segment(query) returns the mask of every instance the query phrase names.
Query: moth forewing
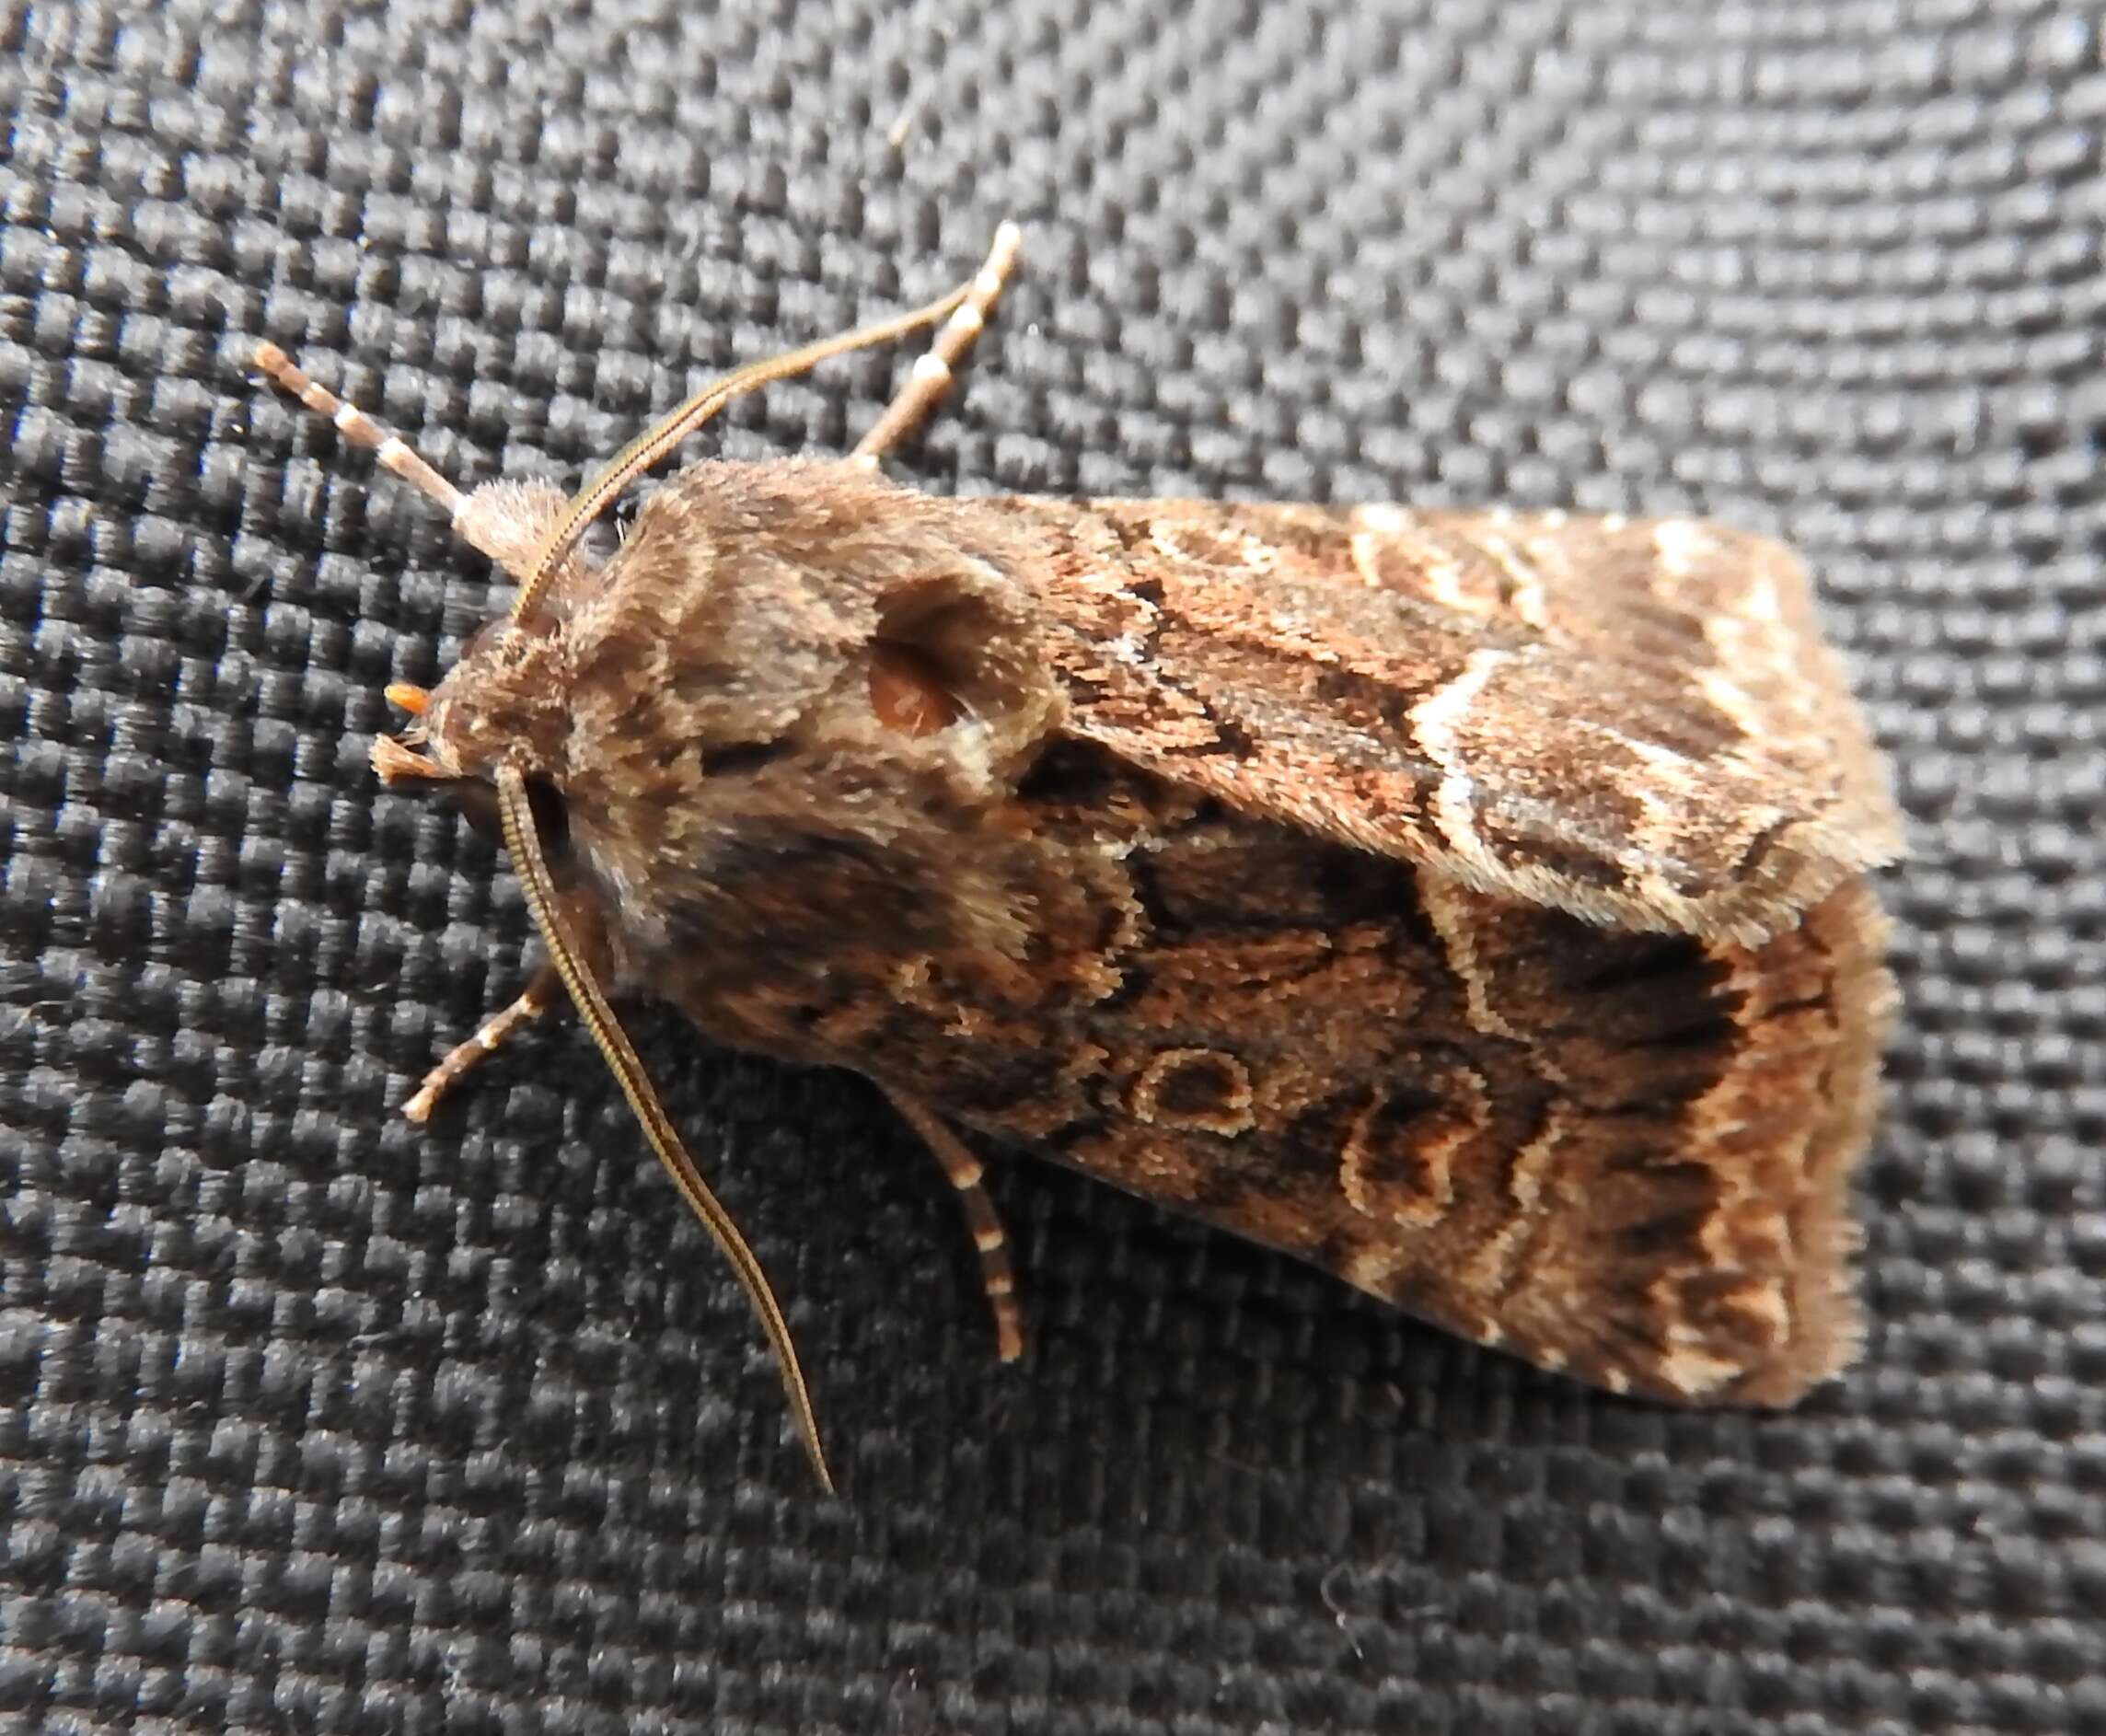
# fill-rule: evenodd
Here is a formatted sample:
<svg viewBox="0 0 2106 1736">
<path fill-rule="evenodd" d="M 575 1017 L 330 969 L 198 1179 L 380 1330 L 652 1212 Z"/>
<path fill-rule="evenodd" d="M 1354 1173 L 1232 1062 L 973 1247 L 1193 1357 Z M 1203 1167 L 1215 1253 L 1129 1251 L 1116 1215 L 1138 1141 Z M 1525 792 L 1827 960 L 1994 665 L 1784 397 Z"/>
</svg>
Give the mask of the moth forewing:
<svg viewBox="0 0 2106 1736">
<path fill-rule="evenodd" d="M 543 485 L 489 484 L 464 496 L 266 348 L 259 365 L 448 510 L 461 533 L 523 581 L 517 602 L 431 693 L 403 689 L 414 730 L 374 751 L 382 776 L 496 789 L 505 836 L 553 960 L 675 1181 L 734 1263 L 768 1329 L 816 1466 L 826 1473 L 781 1314 L 645 1081 L 605 998 L 615 983 L 659 994 L 721 1044 L 862 1072 L 884 1089 L 960 1188 L 1007 1357 L 1021 1348 L 1004 1240 L 961 1128 L 1040 1152 L 1311 1261 L 1448 1327 L 1613 1390 L 1684 1402 L 1788 1403 L 1854 1353 L 1847 1176 L 1869 1135 L 1890 986 L 1867 874 L 1898 848 L 1881 770 L 1787 550 L 1704 522 L 1155 502 L 935 499 L 887 482 L 874 459 L 937 398 L 998 294 L 1017 243 L 1006 225 L 979 276 L 917 314 L 741 370 L 681 405 L 567 502 Z M 847 460 L 691 465 L 646 499 L 619 552 L 593 566 L 576 545 L 596 513 L 728 398 L 850 346 L 944 322 L 894 407 Z M 434 1070 L 410 1107 L 418 1115 L 553 994 L 549 974 Z"/>
</svg>

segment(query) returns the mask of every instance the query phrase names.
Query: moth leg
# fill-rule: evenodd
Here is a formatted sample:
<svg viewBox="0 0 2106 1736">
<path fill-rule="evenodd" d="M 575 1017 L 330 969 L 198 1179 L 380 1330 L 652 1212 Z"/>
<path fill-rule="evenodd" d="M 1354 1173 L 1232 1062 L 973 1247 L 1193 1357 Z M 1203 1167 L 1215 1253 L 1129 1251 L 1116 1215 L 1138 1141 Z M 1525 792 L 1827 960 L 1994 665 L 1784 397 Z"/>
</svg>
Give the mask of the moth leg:
<svg viewBox="0 0 2106 1736">
<path fill-rule="evenodd" d="M 464 1076 L 521 1030 L 568 999 L 560 975 L 553 963 L 544 963 L 515 999 L 491 1017 L 476 1033 L 453 1047 L 426 1075 L 419 1088 L 403 1105 L 402 1114 L 420 1125 L 427 1121 L 440 1098 L 453 1088 Z"/>
<path fill-rule="evenodd" d="M 983 1166 L 952 1129 L 918 1100 L 887 1090 L 885 1094 L 938 1160 L 957 1194 L 978 1254 L 985 1290 L 994 1315 L 999 1357 L 1003 1362 L 1016 1360 L 1023 1353 L 1022 1325 L 1006 1233 L 983 1184 Z"/>
<path fill-rule="evenodd" d="M 851 450 L 850 461 L 864 468 L 875 468 L 882 455 L 912 432 L 931 413 L 950 385 L 954 367 L 978 336 L 1018 258 L 1023 236 L 1017 224 L 1005 220 L 998 228 L 989 251 L 965 298 L 939 330 L 928 351 L 916 361 L 908 379 L 877 421 Z"/>
</svg>

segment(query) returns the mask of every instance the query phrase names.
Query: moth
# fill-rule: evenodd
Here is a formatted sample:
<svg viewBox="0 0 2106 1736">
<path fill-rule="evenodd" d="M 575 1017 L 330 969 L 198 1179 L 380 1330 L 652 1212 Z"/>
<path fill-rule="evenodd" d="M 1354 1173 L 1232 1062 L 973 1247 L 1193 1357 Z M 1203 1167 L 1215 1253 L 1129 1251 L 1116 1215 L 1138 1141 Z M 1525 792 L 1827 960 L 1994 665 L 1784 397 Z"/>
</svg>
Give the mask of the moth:
<svg viewBox="0 0 2106 1736">
<path fill-rule="evenodd" d="M 939 399 L 1018 257 L 1019 231 L 1005 224 L 977 275 L 932 305 L 732 371 L 659 421 L 569 499 L 548 482 L 490 481 L 467 493 L 265 342 L 255 365 L 446 510 L 457 532 L 518 582 L 512 608 L 478 631 L 436 689 L 388 688 L 413 723 L 371 750 L 383 781 L 442 787 L 504 844 L 549 956 L 517 999 L 438 1063 L 406 1107 L 412 1118 L 567 991 L 680 1192 L 729 1258 L 770 1337 L 812 1466 L 831 1488 L 805 1383 L 766 1277 L 681 1142 L 608 1001 L 620 990 L 670 1001 L 712 1043 L 864 1074 L 929 1146 L 960 1195 L 1007 1360 L 1023 1348 L 1010 1261 L 968 1134 L 1038 1152 L 1317 1266 L 1452 1331 L 1612 1391 L 1674 1403 L 1790 1404 L 1855 1354 L 1847 1177 L 1869 1136 L 1891 986 L 1869 874 L 1898 854 L 1899 827 L 1877 753 L 1817 623 L 1801 564 L 1777 543 L 1694 518 L 1159 501 L 932 498 L 885 480 L 877 459 Z M 932 326 L 937 336 L 880 421 L 845 459 L 693 463 L 648 495 L 616 553 L 596 558 L 581 538 L 619 495 L 731 399 L 839 353 Z"/>
</svg>

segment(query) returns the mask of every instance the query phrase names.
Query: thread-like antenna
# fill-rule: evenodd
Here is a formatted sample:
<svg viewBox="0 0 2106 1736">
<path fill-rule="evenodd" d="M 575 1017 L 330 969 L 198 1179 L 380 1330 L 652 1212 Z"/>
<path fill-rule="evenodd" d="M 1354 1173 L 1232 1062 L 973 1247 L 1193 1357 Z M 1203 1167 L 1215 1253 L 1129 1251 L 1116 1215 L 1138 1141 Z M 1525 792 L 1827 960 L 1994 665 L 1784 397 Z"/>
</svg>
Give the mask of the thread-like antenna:
<svg viewBox="0 0 2106 1736">
<path fill-rule="evenodd" d="M 775 1353 L 791 1411 L 820 1485 L 831 1495 L 834 1486 L 823 1452 L 813 1406 L 787 1323 L 756 1256 L 702 1177 L 675 1129 L 640 1060 L 563 920 L 556 890 L 543 857 L 523 770 L 509 763 L 499 768 L 496 783 L 503 838 L 536 925 L 581 1017 L 623 1091 L 652 1147 L 681 1195 L 727 1257 L 748 1297 Z"/>
</svg>

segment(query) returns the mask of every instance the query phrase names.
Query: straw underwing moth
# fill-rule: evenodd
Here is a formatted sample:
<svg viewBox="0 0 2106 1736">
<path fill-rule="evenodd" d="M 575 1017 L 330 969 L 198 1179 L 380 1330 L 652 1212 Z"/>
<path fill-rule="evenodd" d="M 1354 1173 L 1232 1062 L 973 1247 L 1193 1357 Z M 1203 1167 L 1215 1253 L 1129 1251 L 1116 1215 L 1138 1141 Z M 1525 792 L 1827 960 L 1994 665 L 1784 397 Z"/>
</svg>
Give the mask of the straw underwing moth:
<svg viewBox="0 0 2106 1736">
<path fill-rule="evenodd" d="M 390 689 L 416 722 L 373 749 L 384 780 L 442 785 L 504 840 L 551 959 L 518 1000 L 439 1064 L 408 1107 L 418 1119 L 461 1073 L 569 990 L 682 1193 L 729 1255 L 769 1330 L 813 1464 L 827 1475 L 789 1334 L 755 1259 L 696 1171 L 607 1001 L 617 987 L 663 996 L 713 1042 L 866 1074 L 926 1140 L 957 1186 L 983 1259 L 1003 1356 L 1023 1345 L 1005 1247 L 966 1134 L 1039 1152 L 1324 1267 L 1453 1331 L 1614 1391 L 1670 1402 L 1789 1404 L 1854 1355 L 1847 1176 L 1869 1135 L 1891 988 L 1869 872 L 1896 856 L 1900 833 L 1878 758 L 1816 623 L 1802 568 L 1780 545 L 1696 519 L 1152 501 L 932 498 L 885 480 L 876 457 L 932 408 L 998 295 L 1019 244 L 1008 225 L 974 280 L 924 309 L 734 372 L 671 412 L 570 500 L 544 483 L 490 482 L 467 494 L 265 343 L 256 365 L 430 496 L 520 587 L 435 689 Z M 939 333 L 886 415 L 846 460 L 695 463 L 648 497 L 617 553 L 596 560 L 580 538 L 619 493 L 733 396 L 922 325 Z"/>
</svg>

